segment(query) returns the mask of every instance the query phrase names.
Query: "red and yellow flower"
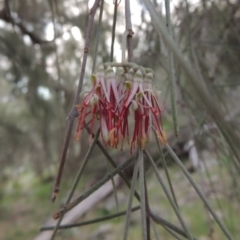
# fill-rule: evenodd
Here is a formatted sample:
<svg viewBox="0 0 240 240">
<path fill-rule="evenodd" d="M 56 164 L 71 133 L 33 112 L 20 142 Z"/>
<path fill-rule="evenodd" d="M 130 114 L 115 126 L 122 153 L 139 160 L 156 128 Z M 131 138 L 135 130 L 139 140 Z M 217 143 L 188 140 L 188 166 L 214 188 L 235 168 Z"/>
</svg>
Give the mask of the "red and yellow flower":
<svg viewBox="0 0 240 240">
<path fill-rule="evenodd" d="M 92 75 L 92 87 L 90 91 L 86 93 L 81 105 L 77 106 L 79 117 L 75 139 L 79 139 L 85 124 L 90 126 L 90 130 L 92 134 L 95 122 L 99 122 L 102 142 L 105 146 L 109 145 L 112 147 L 117 148 L 120 142 L 122 147 L 125 139 L 130 143 L 130 154 L 137 146 L 143 148 L 144 148 L 146 143 L 151 139 L 151 128 L 153 128 L 162 143 L 166 142 L 166 137 L 162 127 L 161 115 L 163 108 L 159 97 L 160 93 L 157 89 L 152 87 L 153 73 L 141 67 L 137 68 L 125 68 L 126 73 L 115 74 L 112 68 L 109 65 L 104 71 L 103 67 L 99 69 L 96 75 Z M 129 125 L 132 118 L 134 126 L 131 134 L 129 130 Z"/>
</svg>

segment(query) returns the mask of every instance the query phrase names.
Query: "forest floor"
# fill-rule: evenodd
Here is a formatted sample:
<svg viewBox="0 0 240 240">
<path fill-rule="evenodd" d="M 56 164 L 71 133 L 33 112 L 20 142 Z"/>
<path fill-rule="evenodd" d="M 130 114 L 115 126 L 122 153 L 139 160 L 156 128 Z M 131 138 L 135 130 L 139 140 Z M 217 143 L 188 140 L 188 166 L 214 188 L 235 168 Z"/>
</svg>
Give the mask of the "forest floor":
<svg viewBox="0 0 240 240">
<path fill-rule="evenodd" d="M 7 240 L 26 240 L 34 239 L 39 233 L 39 228 L 59 207 L 67 191 L 62 191 L 57 202 L 53 205 L 50 201 L 50 196 L 53 182 L 49 182 L 44 184 L 37 180 L 31 172 L 26 172 L 21 174 L 14 180 L 2 186 L 3 193 L 0 199 L 0 239 Z M 226 167 L 219 164 L 214 160 L 208 160 L 207 166 L 207 170 L 200 170 L 192 174 L 192 176 L 207 198 L 217 214 L 227 227 L 236 240 L 240 236 L 239 221 L 239 207 L 235 198 L 232 180 Z M 216 223 L 207 211 L 196 193 L 188 181 L 177 166 L 170 166 L 169 171 L 179 207 L 182 215 L 193 236 L 199 240 L 222 240 L 226 239 Z M 71 240 L 92 240 L 96 239 L 107 240 L 115 240 L 122 239 L 124 228 L 125 216 L 104 222 L 61 231 L 56 238 L 60 240 L 66 239 Z M 155 213 L 181 228 L 181 226 L 178 221 L 154 174 L 149 174 L 147 180 L 150 206 Z M 83 221 L 112 214 L 118 211 L 113 193 L 89 212 L 82 217 L 79 221 Z M 141 239 L 141 226 L 140 211 L 132 213 L 129 234 L 129 239 Z M 126 209 L 128 200 L 129 190 L 122 186 L 117 192 L 119 205 L 119 211 Z M 159 225 L 155 225 L 161 239 L 169 240 L 174 238 Z M 70 183 L 65 185 L 62 189 L 69 189 Z M 165 174 L 161 168 L 160 172 L 165 178 Z M 133 204 L 135 206 L 138 204 L 135 200 Z M 208 174 L 211 176 L 209 179 Z"/>
</svg>

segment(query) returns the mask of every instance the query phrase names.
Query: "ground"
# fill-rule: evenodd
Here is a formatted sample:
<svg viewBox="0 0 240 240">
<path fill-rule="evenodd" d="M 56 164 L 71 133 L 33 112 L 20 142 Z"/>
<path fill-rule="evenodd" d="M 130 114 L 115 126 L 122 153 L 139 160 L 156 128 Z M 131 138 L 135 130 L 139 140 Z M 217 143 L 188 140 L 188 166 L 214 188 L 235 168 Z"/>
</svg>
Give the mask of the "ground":
<svg viewBox="0 0 240 240">
<path fill-rule="evenodd" d="M 53 182 L 43 183 L 35 178 L 31 172 L 23 172 L 18 178 L 5 184 L 2 188 L 3 193 L 0 204 L 0 239 L 9 240 L 22 240 L 33 239 L 39 234 L 39 228 L 54 212 L 59 206 L 71 183 L 65 184 L 64 189 L 60 195 L 58 200 L 54 205 L 49 201 Z M 239 207 L 235 200 L 232 181 L 231 177 L 227 168 L 222 166 L 215 160 L 208 160 L 207 166 L 207 170 L 201 170 L 191 175 L 192 176 L 207 198 L 217 214 L 226 225 L 235 238 L 240 235 L 240 230 L 238 226 L 239 219 L 238 212 Z M 226 239 L 216 223 L 206 209 L 196 193 L 178 167 L 173 165 L 169 169 L 170 174 L 181 213 L 185 221 L 193 236 L 199 240 L 222 240 Z M 113 220 L 82 227 L 61 231 L 56 239 L 60 239 L 77 240 L 80 235 L 82 240 L 105 239 L 122 239 L 124 228 L 125 216 Z M 177 219 L 154 174 L 148 174 L 148 189 L 150 205 L 153 211 L 177 226 L 181 227 Z M 117 212 L 114 195 L 108 197 L 105 201 L 100 202 L 92 211 L 86 214 L 81 221 L 91 219 L 113 213 Z M 141 233 L 140 212 L 134 212 L 131 216 L 129 239 L 141 239 Z M 129 192 L 127 188 L 118 189 L 119 211 L 126 209 Z M 172 239 L 174 238 L 159 225 L 155 225 L 161 239 Z M 165 174 L 161 168 L 160 173 L 164 178 L 167 183 Z M 211 174 L 211 178 L 207 178 L 207 174 Z M 137 201 L 132 205 L 138 205 Z"/>
</svg>

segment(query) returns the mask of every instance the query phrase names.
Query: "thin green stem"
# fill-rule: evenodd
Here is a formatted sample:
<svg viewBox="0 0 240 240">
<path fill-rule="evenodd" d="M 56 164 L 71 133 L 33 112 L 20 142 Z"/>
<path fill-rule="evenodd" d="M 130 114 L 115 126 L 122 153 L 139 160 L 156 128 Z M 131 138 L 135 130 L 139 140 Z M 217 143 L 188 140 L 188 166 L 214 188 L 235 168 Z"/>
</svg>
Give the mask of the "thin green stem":
<svg viewBox="0 0 240 240">
<path fill-rule="evenodd" d="M 181 240 L 181 238 L 174 232 L 170 229 L 164 226 L 163 226 L 166 231 L 167 231 L 174 237 L 178 240 Z"/>
<path fill-rule="evenodd" d="M 61 181 L 62 174 L 64 167 L 66 159 L 69 144 L 74 120 L 77 114 L 77 109 L 76 111 L 75 105 L 79 103 L 80 93 L 82 89 L 83 81 L 85 75 L 85 71 L 87 60 L 90 43 L 93 25 L 94 19 L 100 0 L 95 0 L 95 1 L 90 11 L 88 23 L 86 33 L 86 37 L 83 56 L 83 60 L 82 61 L 80 74 L 79 78 L 78 85 L 74 101 L 72 108 L 68 116 L 68 120 L 67 129 L 64 141 L 61 157 L 55 182 L 51 200 L 54 202 L 58 194 Z"/>
<path fill-rule="evenodd" d="M 174 225 L 166 221 L 166 220 L 155 214 L 154 214 L 151 210 L 150 215 L 154 221 L 156 223 L 161 224 L 164 228 L 168 229 L 167 228 L 172 230 L 182 236 L 186 238 L 188 238 L 185 232 Z M 196 240 L 194 237 L 193 240 Z"/>
<path fill-rule="evenodd" d="M 57 31 L 56 28 L 56 24 L 55 17 L 56 19 L 54 8 L 54 4 L 53 0 L 49 0 L 49 3 L 51 11 L 51 15 L 53 26 L 53 33 L 54 37 L 53 35 L 54 41 L 53 39 L 55 54 L 56 58 L 56 62 L 57 76 L 58 86 L 60 86 L 61 72 L 60 68 L 59 59 L 58 48 L 56 42 L 57 34 L 56 36 Z M 58 101 L 60 100 L 59 97 L 59 90 L 57 90 L 57 95 Z M 56 6 L 56 11 L 57 9 L 57 4 Z M 55 3 L 56 5 L 56 2 Z"/>
<path fill-rule="evenodd" d="M 218 208 L 221 212 L 224 212 L 223 209 L 221 202 L 219 200 L 219 196 L 218 198 L 216 190 L 214 184 L 214 183 L 211 177 L 212 177 L 212 175 L 208 168 L 208 163 L 207 165 L 206 161 L 204 157 L 201 157 L 204 168 L 206 174 L 205 174 L 209 183 L 209 185 L 216 201 L 216 204 Z M 227 224 L 228 222 L 226 218 L 224 214 L 222 218 L 226 223 Z M 206 178 L 204 177 L 203 177 L 204 179 Z M 223 179 L 220 180 L 223 181 Z"/>
<path fill-rule="evenodd" d="M 96 38 L 96 43 L 94 53 L 93 57 L 94 56 L 93 60 L 92 73 L 95 71 L 96 66 L 96 62 L 98 51 L 99 46 L 101 29 L 102 25 L 102 20 L 103 10 L 104 4 L 104 0 L 101 0 L 100 13 L 99 18 L 97 31 Z"/>
<path fill-rule="evenodd" d="M 115 0 L 114 3 L 114 12 L 113 19 L 112 34 L 111 49 L 110 61 L 112 62 L 113 60 L 114 55 L 114 51 L 115 35 L 116 24 L 117 18 L 117 12 L 118 4 L 118 0 Z"/>
<path fill-rule="evenodd" d="M 108 151 L 104 148 L 100 141 L 98 139 L 97 144 L 97 145 L 102 152 L 113 167 L 115 168 L 119 167 L 117 165 L 110 155 L 109 155 Z M 131 184 L 128 180 L 124 173 L 123 172 L 119 172 L 120 177 L 121 177 L 128 187 L 130 190 L 131 188 Z M 140 198 L 139 194 L 135 191 L 134 196 L 135 194 L 135 196 L 138 200 L 140 203 Z M 87 130 L 89 134 L 90 132 L 90 131 L 89 127 L 86 127 L 86 131 Z"/>
<path fill-rule="evenodd" d="M 147 183 L 146 177 L 145 164 L 145 160 L 144 162 L 144 181 L 145 193 L 145 197 L 146 213 L 146 221 L 147 235 L 147 239 L 150 240 L 151 238 L 150 220 L 150 216 L 149 212 L 150 214 L 149 200 L 148 196 Z"/>
<path fill-rule="evenodd" d="M 235 156 L 239 162 L 240 141 L 239 136 L 237 136 L 228 123 L 224 119 L 224 115 L 221 109 L 217 106 L 215 102 L 203 86 L 199 80 L 198 76 L 193 69 L 192 65 L 188 62 L 187 62 L 182 54 L 179 49 L 181 49 L 177 45 L 169 35 L 167 31 L 160 18 L 156 12 L 150 0 L 143 0 L 149 12 L 154 24 L 155 28 L 158 33 L 162 37 L 166 44 L 172 51 L 176 59 L 185 71 L 188 76 L 188 79 L 191 83 L 195 90 L 198 95 L 199 99 L 203 102 L 206 108 L 213 118 L 229 145 Z"/>
<path fill-rule="evenodd" d="M 146 193 L 145 185 L 144 181 L 145 183 L 144 177 L 145 179 L 144 165 L 143 148 L 142 150 L 139 146 L 138 154 L 139 168 L 139 178 L 140 192 L 140 196 L 141 202 L 140 200 L 141 208 L 141 216 L 142 234 L 142 238 L 143 240 L 147 240 L 147 230 L 146 213 L 146 201 L 145 197 Z"/>
<path fill-rule="evenodd" d="M 167 149 L 169 153 L 181 169 L 186 177 L 187 177 L 189 181 L 198 194 L 213 217 L 216 221 L 219 226 L 225 235 L 229 240 L 234 240 L 234 239 L 228 230 L 225 226 L 221 221 L 208 202 L 206 198 L 202 192 L 200 190 L 193 180 L 191 176 L 184 166 L 181 161 L 174 152 L 168 144 L 166 144 L 166 149 Z"/>
<path fill-rule="evenodd" d="M 117 191 L 116 185 L 114 179 L 115 178 L 111 178 L 111 180 L 113 188 L 115 201 L 116 203 L 117 211 L 119 211 L 119 204 L 118 200 Z M 106 160 L 109 173 L 110 171 L 111 173 L 112 167 L 109 162 L 109 161 Z"/>
<path fill-rule="evenodd" d="M 151 221 L 151 224 L 155 238 L 156 240 L 160 240 L 160 238 L 157 231 L 155 224 L 155 222 L 153 221 Z"/>
<path fill-rule="evenodd" d="M 89 148 L 81 165 L 75 179 L 69 195 L 66 202 L 66 205 L 70 202 L 74 193 L 79 182 L 83 172 L 89 159 L 98 139 L 98 138 L 100 134 L 100 130 L 98 130 L 98 131 L 94 138 L 93 142 Z M 56 225 L 52 234 L 51 239 L 52 240 L 55 238 L 57 231 L 64 216 L 64 213 L 58 220 L 57 224 Z"/>
<path fill-rule="evenodd" d="M 132 31 L 131 14 L 130 6 L 130 2 L 129 0 L 125 0 L 125 15 L 126 31 L 127 35 L 126 39 L 127 43 L 128 59 L 128 62 L 132 62 L 133 60 L 133 50 L 132 35 L 135 33 Z"/>
<path fill-rule="evenodd" d="M 158 180 L 161 185 L 162 188 L 170 203 L 183 228 L 185 232 L 188 237 L 189 240 L 193 240 L 193 239 L 182 217 L 177 207 L 171 197 L 171 196 L 168 191 L 160 174 L 159 173 L 157 168 L 151 156 L 146 149 L 145 152 L 150 162 L 151 163 L 154 170 L 156 176 Z"/>
<path fill-rule="evenodd" d="M 186 234 L 180 229 L 176 226 L 167 221 L 159 216 L 155 215 L 149 208 L 149 213 L 150 215 L 156 223 L 160 224 L 163 226 L 165 226 L 183 236 L 186 237 Z M 107 159 L 112 165 L 113 167 L 117 168 L 117 165 L 103 146 L 99 140 L 98 139 L 97 144 L 99 148 L 103 153 Z M 131 188 L 131 184 L 123 172 L 119 172 L 119 174 L 120 176 L 128 187 L 130 190 Z M 136 191 L 135 190 L 134 195 L 139 202 L 140 202 L 140 196 L 138 192 Z M 90 133 L 90 129 L 87 127 L 86 126 L 86 130 Z"/>
<path fill-rule="evenodd" d="M 136 157 L 137 156 L 133 156 L 131 157 L 121 165 L 114 170 L 110 173 L 108 174 L 84 193 L 79 197 L 72 202 L 64 206 L 63 208 L 53 215 L 54 219 L 57 219 L 73 208 L 89 196 L 103 185 L 112 178 L 133 162 Z"/>
<path fill-rule="evenodd" d="M 176 97 L 176 80 L 175 73 L 174 58 L 173 53 L 169 48 L 168 55 L 168 61 L 170 77 L 169 78 L 170 81 L 171 97 L 172 115 L 173 119 L 174 129 L 176 137 L 178 137 L 179 131 L 178 121 Z M 166 23 L 168 32 L 171 38 L 173 38 L 173 32 L 171 20 L 170 7 L 170 2 L 169 0 L 165 0 L 166 19 Z"/>
<path fill-rule="evenodd" d="M 125 31 L 122 36 L 122 47 L 121 45 L 122 49 L 122 56 L 121 60 L 122 64 L 124 62 L 126 62 L 126 55 L 125 57 L 126 53 L 126 43 L 127 35 L 127 31 Z"/>
<path fill-rule="evenodd" d="M 103 217 L 94 219 L 92 220 L 85 221 L 80 223 L 71 224 L 61 225 L 57 228 L 60 229 L 65 229 L 77 227 L 88 225 L 104 221 L 116 218 L 121 216 L 126 215 L 126 211 L 120 211 L 122 212 L 118 212 L 118 213 Z M 52 230 L 56 227 L 54 226 L 44 226 L 40 228 L 40 231 L 47 231 Z M 130 209 L 132 213 L 133 212 L 136 211 L 140 209 L 140 206 L 137 206 Z"/>
<path fill-rule="evenodd" d="M 131 212 L 134 193 L 135 191 L 136 183 L 139 167 L 139 161 L 136 161 L 133 174 L 132 180 L 131 189 L 128 202 L 128 206 L 126 214 L 125 228 L 124 229 L 123 240 L 127 240 L 129 227 L 130 225 Z"/>
<path fill-rule="evenodd" d="M 153 130 L 156 142 L 157 142 L 157 146 L 160 154 L 160 156 L 162 160 L 163 165 L 165 173 L 166 173 L 167 179 L 170 189 L 172 196 L 176 206 L 177 206 L 178 209 L 178 205 L 176 197 L 174 191 L 171 181 L 171 179 L 169 175 L 168 169 L 162 149 L 159 142 L 156 131 L 154 130 Z"/>
</svg>

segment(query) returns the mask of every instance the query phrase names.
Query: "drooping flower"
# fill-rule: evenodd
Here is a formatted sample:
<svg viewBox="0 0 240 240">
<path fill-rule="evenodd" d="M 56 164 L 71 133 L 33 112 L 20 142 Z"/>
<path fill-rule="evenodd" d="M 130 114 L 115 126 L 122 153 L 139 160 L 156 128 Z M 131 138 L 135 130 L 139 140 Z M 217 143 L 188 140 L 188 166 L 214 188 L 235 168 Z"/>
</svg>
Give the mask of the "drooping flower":
<svg viewBox="0 0 240 240">
<path fill-rule="evenodd" d="M 161 92 L 155 88 L 152 87 L 153 74 L 154 73 L 150 72 L 145 75 L 145 76 L 143 80 L 144 96 L 145 96 L 144 101 L 144 105 L 146 105 L 149 109 L 148 114 L 150 122 L 152 122 L 152 125 L 149 125 L 148 132 L 150 135 L 151 131 L 150 127 L 152 127 L 156 132 L 159 139 L 162 143 L 166 143 L 166 135 L 162 127 L 161 111 L 162 113 L 164 109 L 164 108 L 161 103 L 160 96 Z M 147 100 L 145 103 L 145 99 Z"/>
<path fill-rule="evenodd" d="M 90 126 L 90 136 L 92 135 L 94 126 L 95 120 L 99 118 L 99 112 L 100 114 L 102 108 L 105 108 L 104 104 L 104 100 L 106 92 L 105 84 L 104 79 L 105 79 L 104 70 L 103 68 L 100 68 L 96 75 L 92 75 L 91 77 L 92 83 L 92 87 L 90 91 L 88 92 L 84 92 L 85 96 L 81 104 L 77 106 L 76 105 L 79 115 L 79 117 L 77 129 L 75 136 L 75 140 L 78 140 L 80 137 L 85 124 Z M 103 134 L 107 131 L 103 128 L 102 127 L 101 132 Z"/>
<path fill-rule="evenodd" d="M 117 147 L 118 143 L 118 133 L 117 129 L 116 122 L 118 118 L 118 109 L 117 105 L 119 102 L 120 96 L 118 90 L 118 84 L 115 79 L 115 74 L 112 68 L 108 67 L 106 70 L 105 83 L 106 81 L 106 102 L 108 113 L 108 121 L 109 139 L 109 145 L 112 147 Z"/>
<path fill-rule="evenodd" d="M 166 137 L 162 127 L 161 117 L 161 113 L 163 110 L 159 97 L 160 92 L 155 88 L 152 87 L 153 73 L 141 67 L 134 70 L 133 68 L 125 68 L 125 73 L 121 73 L 116 76 L 112 68 L 108 66 L 104 72 L 104 68 L 100 68 L 96 75 L 92 75 L 92 81 L 93 85 L 91 90 L 85 95 L 81 105 L 77 107 L 79 114 L 79 118 L 76 136 L 76 139 L 78 139 L 85 124 L 90 125 L 91 132 L 92 134 L 95 122 L 99 122 L 102 142 L 105 146 L 109 145 L 115 148 L 117 148 L 120 142 L 122 150 L 124 140 L 127 140 L 130 145 L 130 154 L 137 146 L 143 148 L 144 148 L 146 143 L 151 139 L 151 132 L 152 128 L 156 131 L 157 135 L 161 142 L 166 142 Z M 133 114 L 133 127 L 131 132 L 129 128 L 131 120 Z"/>
</svg>

